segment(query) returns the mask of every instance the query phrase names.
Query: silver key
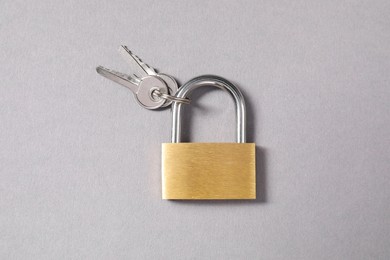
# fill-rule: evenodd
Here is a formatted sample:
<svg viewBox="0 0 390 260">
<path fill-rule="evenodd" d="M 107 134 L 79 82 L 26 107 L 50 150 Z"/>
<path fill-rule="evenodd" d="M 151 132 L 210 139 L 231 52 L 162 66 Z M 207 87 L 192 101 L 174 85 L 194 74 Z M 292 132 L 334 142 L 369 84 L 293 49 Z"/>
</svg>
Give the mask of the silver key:
<svg viewBox="0 0 390 260">
<path fill-rule="evenodd" d="M 156 98 L 153 94 L 153 90 L 158 90 L 163 93 L 168 94 L 168 88 L 163 80 L 155 76 L 146 76 L 141 79 L 134 77 L 100 66 L 96 68 L 96 69 L 99 74 L 129 89 L 132 91 L 138 103 L 143 107 L 149 109 L 156 109 L 162 107 L 165 103 L 166 100 L 162 98 Z"/>
<path fill-rule="evenodd" d="M 136 77 L 141 78 L 149 76 L 156 76 L 160 78 L 165 82 L 167 86 L 169 91 L 169 95 L 174 96 L 178 89 L 178 84 L 174 78 L 166 74 L 161 73 L 157 73 L 154 68 L 145 63 L 137 56 L 130 51 L 125 45 L 120 45 L 119 51 L 122 55 L 126 62 L 128 62 L 132 68 Z M 169 100 L 166 100 L 163 106 L 164 107 L 168 106 L 173 102 Z"/>
</svg>

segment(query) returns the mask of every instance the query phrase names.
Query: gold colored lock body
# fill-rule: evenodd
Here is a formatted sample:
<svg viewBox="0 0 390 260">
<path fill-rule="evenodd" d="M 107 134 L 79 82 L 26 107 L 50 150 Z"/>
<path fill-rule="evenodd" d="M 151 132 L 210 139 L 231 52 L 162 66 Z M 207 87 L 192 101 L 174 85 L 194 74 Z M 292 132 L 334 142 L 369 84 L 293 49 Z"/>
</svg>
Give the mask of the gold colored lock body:
<svg viewBox="0 0 390 260">
<path fill-rule="evenodd" d="M 191 200 L 196 199 L 207 200 L 211 199 L 215 200 L 220 199 L 256 199 L 256 188 L 255 143 L 164 143 L 162 146 L 162 195 L 163 199 L 170 199 Z"/>
</svg>

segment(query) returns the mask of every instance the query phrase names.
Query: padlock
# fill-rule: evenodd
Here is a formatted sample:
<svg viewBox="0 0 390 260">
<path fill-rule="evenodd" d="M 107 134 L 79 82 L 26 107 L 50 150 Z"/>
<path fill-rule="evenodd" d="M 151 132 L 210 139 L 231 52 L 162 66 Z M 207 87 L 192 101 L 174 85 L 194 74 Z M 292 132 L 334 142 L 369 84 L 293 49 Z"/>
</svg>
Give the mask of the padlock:
<svg viewBox="0 0 390 260">
<path fill-rule="evenodd" d="M 162 198 L 172 200 L 208 200 L 231 199 L 256 199 L 256 149 L 254 143 L 246 143 L 246 109 L 244 97 L 239 89 L 234 85 L 225 79 L 211 75 L 207 75 L 192 79 L 181 87 L 176 94 L 176 97 L 182 98 L 186 98 L 194 89 L 205 86 L 213 86 L 227 91 L 233 97 L 236 106 L 237 134 L 237 143 L 181 143 L 181 130 L 182 104 L 178 102 L 173 102 L 172 112 L 173 116 L 172 125 L 172 143 L 162 143 Z"/>
</svg>

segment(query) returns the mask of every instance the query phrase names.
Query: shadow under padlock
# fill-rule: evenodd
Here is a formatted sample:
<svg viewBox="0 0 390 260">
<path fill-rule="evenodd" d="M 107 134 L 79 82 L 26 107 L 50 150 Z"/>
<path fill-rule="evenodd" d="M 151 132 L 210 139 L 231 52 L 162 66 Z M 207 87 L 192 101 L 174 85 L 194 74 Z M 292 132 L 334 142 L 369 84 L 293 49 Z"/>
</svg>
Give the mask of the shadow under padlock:
<svg viewBox="0 0 390 260">
<path fill-rule="evenodd" d="M 236 104 L 237 130 L 237 143 L 180 143 L 181 139 L 182 119 L 182 104 L 178 102 L 174 102 L 173 106 L 172 143 L 164 143 L 162 146 L 162 195 L 163 199 L 175 200 L 237 200 L 248 199 L 252 200 L 256 199 L 256 147 L 254 143 L 246 143 L 246 106 L 244 98 L 240 90 L 227 80 L 216 76 L 207 75 L 195 78 L 183 85 L 175 95 L 180 98 L 186 98 L 194 89 L 205 86 L 213 86 L 224 90 L 231 94 Z"/>
</svg>

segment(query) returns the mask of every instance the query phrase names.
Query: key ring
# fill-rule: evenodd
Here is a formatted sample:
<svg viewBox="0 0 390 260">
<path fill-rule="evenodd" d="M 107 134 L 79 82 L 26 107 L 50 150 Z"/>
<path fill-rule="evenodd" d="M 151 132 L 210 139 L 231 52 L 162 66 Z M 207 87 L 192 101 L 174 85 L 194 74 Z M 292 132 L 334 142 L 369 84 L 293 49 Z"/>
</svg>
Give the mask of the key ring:
<svg viewBox="0 0 390 260">
<path fill-rule="evenodd" d="M 163 93 L 158 89 L 156 89 L 152 91 L 152 95 L 153 97 L 157 96 L 157 97 L 165 99 L 169 101 L 181 103 L 186 104 L 190 104 L 191 100 L 187 98 L 181 98 L 167 94 Z"/>
</svg>

